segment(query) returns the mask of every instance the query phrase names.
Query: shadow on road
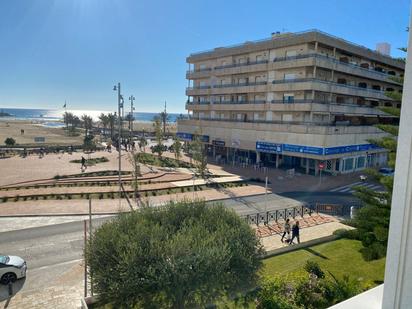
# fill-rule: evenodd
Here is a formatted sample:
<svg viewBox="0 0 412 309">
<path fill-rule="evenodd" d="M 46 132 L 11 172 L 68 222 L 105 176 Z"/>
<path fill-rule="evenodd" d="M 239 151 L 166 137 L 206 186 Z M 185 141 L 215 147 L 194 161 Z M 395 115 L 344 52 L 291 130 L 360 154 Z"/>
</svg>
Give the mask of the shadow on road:
<svg viewBox="0 0 412 309">
<path fill-rule="evenodd" d="M 23 278 L 16 281 L 10 286 L 8 285 L 4 285 L 0 284 L 0 302 L 2 302 L 6 301 L 5 304 L 1 303 L 0 308 L 8 308 L 10 302 L 13 296 L 15 296 L 23 287 L 26 280 L 26 278 Z"/>
</svg>

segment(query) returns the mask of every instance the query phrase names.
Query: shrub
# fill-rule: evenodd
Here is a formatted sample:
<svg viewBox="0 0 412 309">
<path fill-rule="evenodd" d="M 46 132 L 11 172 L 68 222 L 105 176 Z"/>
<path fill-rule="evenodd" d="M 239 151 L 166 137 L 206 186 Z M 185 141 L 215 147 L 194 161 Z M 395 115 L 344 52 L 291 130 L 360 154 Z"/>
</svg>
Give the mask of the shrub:
<svg viewBox="0 0 412 309">
<path fill-rule="evenodd" d="M 11 138 L 12 137 L 7 137 L 9 138 L 6 138 L 4 142 L 6 146 L 14 146 L 16 143 L 15 139 Z"/>
<path fill-rule="evenodd" d="M 318 263 L 317 263 L 313 261 L 308 260 L 305 265 L 304 268 L 306 272 L 316 275 L 317 278 L 324 278 L 325 276 L 324 272 L 323 272 Z"/>
<path fill-rule="evenodd" d="M 204 201 L 171 203 L 160 209 L 144 207 L 138 212 L 123 214 L 99 227 L 94 233 L 85 253 L 86 260 L 90 266 L 95 291 L 99 294 L 102 303 L 109 304 L 114 308 L 184 308 L 203 307 L 207 304 L 228 295 L 232 295 L 255 287 L 258 277 L 257 273 L 262 263 L 263 251 L 258 239 L 253 230 L 233 212 L 221 205 L 207 206 Z"/>
</svg>

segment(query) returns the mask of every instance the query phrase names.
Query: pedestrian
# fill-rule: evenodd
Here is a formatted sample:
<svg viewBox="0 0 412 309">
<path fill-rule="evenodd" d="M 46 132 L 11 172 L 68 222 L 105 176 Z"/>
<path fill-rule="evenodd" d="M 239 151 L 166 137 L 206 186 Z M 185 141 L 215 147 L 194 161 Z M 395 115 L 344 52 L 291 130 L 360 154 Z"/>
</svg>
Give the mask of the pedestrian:
<svg viewBox="0 0 412 309">
<path fill-rule="evenodd" d="M 288 218 L 287 218 L 285 223 L 284 226 L 284 232 L 281 239 L 282 244 L 284 242 L 283 240 L 286 235 L 287 235 L 286 240 L 288 243 L 290 239 L 290 229 L 291 231 L 290 222 L 289 224 L 290 219 Z"/>
<path fill-rule="evenodd" d="M 294 243 L 293 242 L 294 238 L 296 238 L 298 242 L 299 245 L 300 243 L 300 236 L 299 234 L 300 230 L 299 225 L 299 221 L 296 221 L 292 228 L 292 237 L 289 243 L 290 245 Z"/>
<path fill-rule="evenodd" d="M 83 169 L 81 170 L 86 169 L 86 160 L 82 155 L 81 160 L 81 169 Z"/>
</svg>

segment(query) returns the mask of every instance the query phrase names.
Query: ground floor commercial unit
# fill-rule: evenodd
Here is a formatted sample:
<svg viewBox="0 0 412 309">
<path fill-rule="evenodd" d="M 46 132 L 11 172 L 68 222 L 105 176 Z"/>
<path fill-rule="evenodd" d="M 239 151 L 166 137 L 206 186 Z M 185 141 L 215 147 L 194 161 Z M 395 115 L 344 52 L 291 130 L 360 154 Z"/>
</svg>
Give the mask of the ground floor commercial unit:
<svg viewBox="0 0 412 309">
<path fill-rule="evenodd" d="M 321 170 L 331 174 L 343 174 L 362 170 L 369 167 L 378 167 L 387 165 L 387 151 L 367 142 L 370 138 L 378 138 L 386 135 L 381 131 L 375 131 L 356 135 L 348 133 L 343 135 L 343 139 L 337 136 L 329 137 L 325 135 L 307 134 L 300 133 L 278 134 L 274 132 L 256 132 L 256 139 L 252 140 L 246 138 L 252 134 L 240 134 L 235 130 L 225 130 L 225 134 L 217 135 L 210 134 L 217 128 L 210 130 L 206 127 L 202 127 L 201 139 L 209 156 L 219 163 L 238 165 L 254 165 L 275 168 L 295 169 L 304 173 L 317 175 Z M 195 133 L 199 131 L 179 124 L 177 134 L 182 141 L 191 141 Z M 341 143 L 331 143 L 337 140 Z"/>
</svg>

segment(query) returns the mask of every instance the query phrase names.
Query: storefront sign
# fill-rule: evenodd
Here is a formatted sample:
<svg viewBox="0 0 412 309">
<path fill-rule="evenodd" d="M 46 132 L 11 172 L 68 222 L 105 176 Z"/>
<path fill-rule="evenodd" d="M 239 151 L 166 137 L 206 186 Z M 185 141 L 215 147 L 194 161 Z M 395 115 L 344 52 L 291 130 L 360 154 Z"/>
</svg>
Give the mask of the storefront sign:
<svg viewBox="0 0 412 309">
<path fill-rule="evenodd" d="M 265 142 L 257 141 L 256 144 L 256 150 L 260 152 L 271 153 L 282 153 L 282 144 L 276 143 Z"/>
<path fill-rule="evenodd" d="M 349 145 L 345 146 L 329 147 L 325 148 L 325 155 L 339 154 L 344 153 L 357 152 L 362 151 L 366 151 L 374 149 L 378 149 L 381 148 L 376 145 L 370 144 L 363 144 L 359 145 Z"/>
<path fill-rule="evenodd" d="M 225 146 L 225 141 L 215 140 L 214 141 L 213 139 L 212 144 L 216 146 L 223 147 Z"/>
<path fill-rule="evenodd" d="M 319 155 L 323 155 L 323 153 L 324 149 L 320 147 L 307 146 L 297 145 L 287 144 L 283 144 L 283 151 L 293 152 L 310 154 Z"/>
</svg>

